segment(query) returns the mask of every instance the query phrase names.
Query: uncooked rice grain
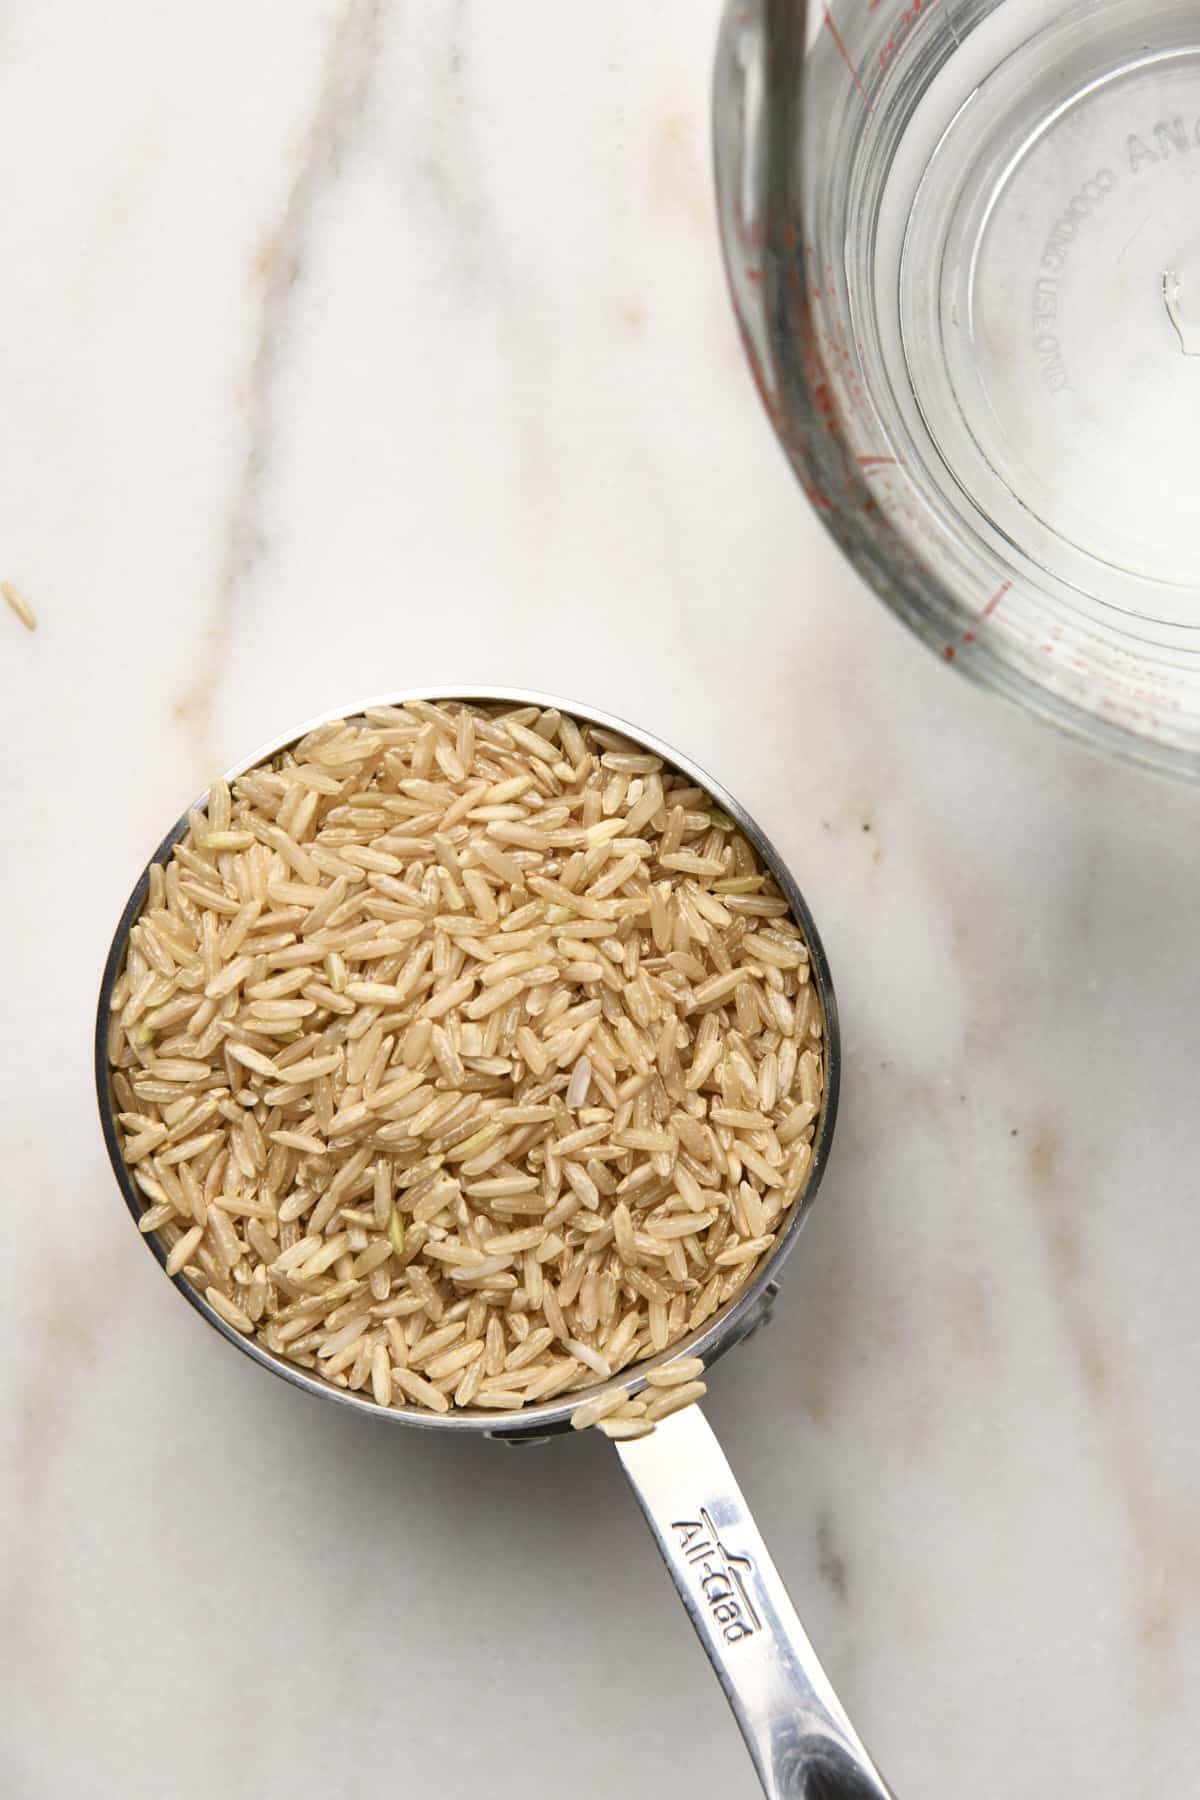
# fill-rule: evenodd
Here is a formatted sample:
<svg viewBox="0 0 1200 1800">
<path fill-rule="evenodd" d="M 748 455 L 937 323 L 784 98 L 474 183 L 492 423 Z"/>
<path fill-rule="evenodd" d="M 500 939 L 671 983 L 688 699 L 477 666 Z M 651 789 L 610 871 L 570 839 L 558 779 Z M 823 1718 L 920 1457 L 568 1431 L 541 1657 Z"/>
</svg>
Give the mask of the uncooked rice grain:
<svg viewBox="0 0 1200 1800">
<path fill-rule="evenodd" d="M 0 585 L 0 592 L 12 611 L 29 632 L 35 631 L 37 626 L 36 615 L 33 608 L 23 594 L 11 582 L 3 581 Z"/>
<path fill-rule="evenodd" d="M 219 781 L 162 868 L 156 865 L 112 995 L 108 1042 L 123 1153 L 171 1275 L 195 1283 L 220 1318 L 276 1355 L 385 1406 L 503 1411 L 578 1393 L 571 1423 L 632 1440 L 704 1393 L 702 1360 L 669 1351 L 740 1293 L 781 1235 L 807 1181 L 824 1098 L 824 1024 L 803 938 L 753 846 L 689 779 L 612 732 L 538 708 L 416 702 L 325 725 L 228 786 Z M 642 1395 L 596 1386 L 663 1354 Z"/>
<path fill-rule="evenodd" d="M 636 1439 L 650 1434 L 654 1429 L 654 1423 L 643 1418 L 635 1418 L 629 1419 L 610 1417 L 598 1421 L 598 1431 L 615 1440 L 627 1440 Z"/>
<path fill-rule="evenodd" d="M 660 1389 L 649 1402 L 644 1416 L 648 1420 L 656 1422 L 689 1405 L 703 1396 L 706 1390 L 703 1381 L 691 1381 L 679 1386 Z"/>
<path fill-rule="evenodd" d="M 704 1366 L 700 1357 L 678 1358 L 670 1363 L 646 1371 L 645 1379 L 649 1385 L 661 1388 L 671 1388 L 691 1381 L 702 1374 Z"/>
</svg>

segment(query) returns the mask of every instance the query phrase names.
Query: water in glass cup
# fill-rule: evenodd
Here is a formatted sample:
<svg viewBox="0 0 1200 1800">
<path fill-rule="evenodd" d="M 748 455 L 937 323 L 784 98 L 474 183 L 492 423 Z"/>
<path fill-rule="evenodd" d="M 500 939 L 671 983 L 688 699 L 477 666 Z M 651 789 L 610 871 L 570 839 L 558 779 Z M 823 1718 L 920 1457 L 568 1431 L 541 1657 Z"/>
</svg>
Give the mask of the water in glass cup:
<svg viewBox="0 0 1200 1800">
<path fill-rule="evenodd" d="M 894 281 L 900 298 L 898 330 L 886 350 L 893 382 L 910 388 L 914 413 L 969 503 L 1013 537 L 1049 576 L 1117 607 L 1170 620 L 1200 622 L 1200 551 L 1196 482 L 1200 453 L 1200 23 L 1195 5 L 1097 4 L 1071 9 L 1010 2 L 995 8 L 931 80 L 911 119 L 882 195 L 880 279 Z"/>
<path fill-rule="evenodd" d="M 717 83 L 717 161 L 727 261 L 751 356 L 780 434 L 822 516 L 874 586 L 946 659 L 1112 747 L 1188 774 L 1200 774 L 1200 7 L 1188 0 L 915 0 L 730 0 Z"/>
</svg>

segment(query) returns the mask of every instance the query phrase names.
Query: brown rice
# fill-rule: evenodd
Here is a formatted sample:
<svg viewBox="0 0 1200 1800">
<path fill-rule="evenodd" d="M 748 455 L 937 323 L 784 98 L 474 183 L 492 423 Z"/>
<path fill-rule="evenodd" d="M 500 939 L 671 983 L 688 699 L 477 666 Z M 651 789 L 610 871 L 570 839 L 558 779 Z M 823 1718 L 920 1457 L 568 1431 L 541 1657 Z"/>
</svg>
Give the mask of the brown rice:
<svg viewBox="0 0 1200 1800">
<path fill-rule="evenodd" d="M 585 1391 L 676 1344 L 735 1297 L 776 1242 L 807 1180 L 824 1091 L 823 1022 L 803 937 L 753 847 L 690 779 L 606 729 L 544 709 L 414 701 L 325 725 L 231 785 L 217 781 L 165 864 L 156 865 L 111 998 L 108 1049 L 123 1153 L 172 1272 L 200 1289 L 223 1322 L 297 1365 L 386 1405 L 503 1410 L 583 1392 L 573 1420 L 630 1439 L 704 1393 L 697 1357 L 648 1370 L 645 1396 Z"/>
<path fill-rule="evenodd" d="M 7 581 L 0 581 L 0 593 L 14 614 L 28 631 L 33 632 L 37 627 L 36 613 L 30 603 L 15 585 Z"/>
</svg>

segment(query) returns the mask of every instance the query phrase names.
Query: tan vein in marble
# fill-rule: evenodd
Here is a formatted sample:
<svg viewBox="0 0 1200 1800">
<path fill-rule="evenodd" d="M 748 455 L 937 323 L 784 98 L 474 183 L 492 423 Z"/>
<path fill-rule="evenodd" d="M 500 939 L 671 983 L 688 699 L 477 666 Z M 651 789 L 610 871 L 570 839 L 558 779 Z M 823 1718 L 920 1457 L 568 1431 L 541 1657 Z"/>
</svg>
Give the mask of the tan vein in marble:
<svg viewBox="0 0 1200 1800">
<path fill-rule="evenodd" d="M 260 248 L 251 273 L 261 292 L 254 345 L 245 385 L 245 434 L 241 464 L 230 508 L 212 612 L 190 682 L 174 707 L 176 716 L 191 732 L 205 765 L 216 766 L 208 741 L 215 696 L 229 659 L 238 596 L 264 548 L 260 511 L 262 478 L 270 456 L 273 427 L 272 406 L 275 383 L 286 344 L 289 312 L 311 248 L 312 223 L 319 196 L 339 176 L 364 111 L 376 58 L 385 0 L 347 0 L 334 26 L 322 65 L 317 101 L 279 221 Z"/>
<path fill-rule="evenodd" d="M 1115 1332 L 1106 1331 L 1087 1285 L 1085 1248 L 1080 1226 L 1085 1206 L 1063 1153 L 1061 1136 L 1053 1122 L 1045 1119 L 1034 1135 L 1029 1152 L 1030 1189 L 1044 1237 L 1053 1284 L 1085 1391 L 1102 1421 L 1117 1486 L 1141 1569 L 1138 1611 L 1134 1623 L 1137 1645 L 1161 1654 L 1173 1648 L 1183 1588 L 1192 1596 L 1200 1576 L 1200 1561 L 1190 1540 L 1182 1538 L 1154 1492 L 1153 1478 L 1142 1443 Z"/>
</svg>

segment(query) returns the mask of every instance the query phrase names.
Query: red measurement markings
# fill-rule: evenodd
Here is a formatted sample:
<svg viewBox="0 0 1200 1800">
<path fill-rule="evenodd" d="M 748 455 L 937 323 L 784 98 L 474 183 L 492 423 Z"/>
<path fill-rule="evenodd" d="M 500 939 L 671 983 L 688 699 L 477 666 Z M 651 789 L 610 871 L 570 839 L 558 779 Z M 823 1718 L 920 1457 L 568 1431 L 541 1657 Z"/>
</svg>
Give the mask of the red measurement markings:
<svg viewBox="0 0 1200 1800">
<path fill-rule="evenodd" d="M 989 600 L 977 617 L 976 627 L 980 625 L 991 616 L 1011 589 L 1012 583 L 1006 580 Z M 967 646 L 976 642 L 977 628 L 969 628 L 962 635 L 959 646 L 948 644 L 944 647 L 943 656 L 946 661 L 953 662 L 958 652 L 958 648 Z"/>
<path fill-rule="evenodd" d="M 873 112 L 873 105 L 849 55 L 846 45 L 828 8 L 824 12 L 824 23 L 831 35 L 868 113 Z"/>
<path fill-rule="evenodd" d="M 860 455 L 857 459 L 860 467 L 864 469 L 880 466 L 896 464 L 897 459 L 891 456 L 883 455 Z"/>
<path fill-rule="evenodd" d="M 879 68 L 885 74 L 890 69 L 903 45 L 916 27 L 936 4 L 936 0 L 911 0 L 910 4 L 901 12 L 884 45 L 879 52 Z"/>
</svg>

